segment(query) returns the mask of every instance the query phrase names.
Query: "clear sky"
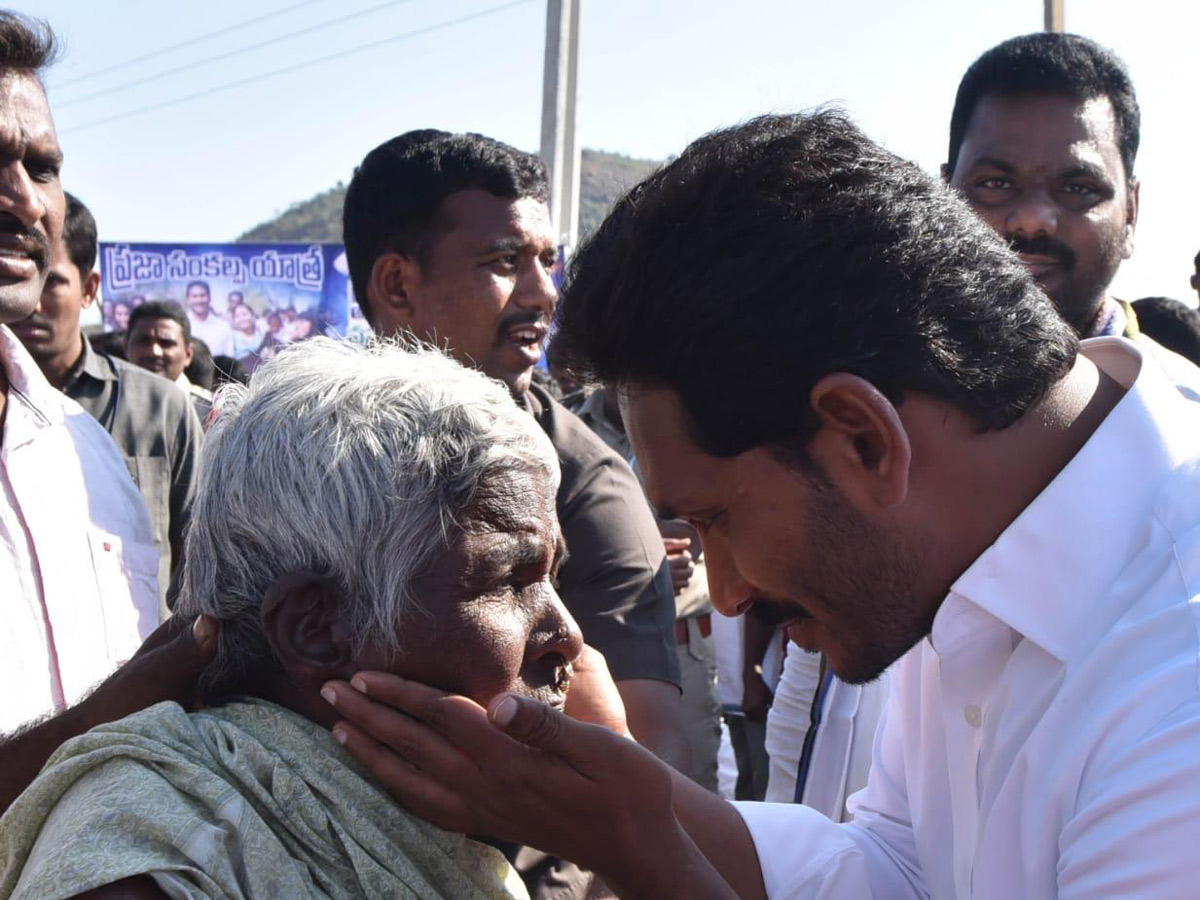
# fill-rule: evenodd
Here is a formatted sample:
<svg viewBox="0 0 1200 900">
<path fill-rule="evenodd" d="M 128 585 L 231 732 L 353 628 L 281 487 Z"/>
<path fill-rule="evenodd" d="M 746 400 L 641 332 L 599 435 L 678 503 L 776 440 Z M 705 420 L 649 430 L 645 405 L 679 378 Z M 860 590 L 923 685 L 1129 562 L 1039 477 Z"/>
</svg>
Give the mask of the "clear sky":
<svg viewBox="0 0 1200 900">
<path fill-rule="evenodd" d="M 48 89 L 67 159 L 63 182 L 96 212 L 103 240 L 226 241 L 291 204 L 346 179 L 369 148 L 416 126 L 479 131 L 534 151 L 539 143 L 545 0 L 210 0 L 177 4 L 153 0 L 21 0 L 15 7 L 48 19 L 67 43 L 66 57 L 48 76 Z M 666 158 L 706 131 L 766 111 L 794 110 L 832 101 L 844 106 L 871 135 L 934 172 L 944 159 L 949 115 L 958 78 L 973 59 L 1001 39 L 1042 28 L 1042 0 L 861 0 L 836 4 L 797 0 L 585 0 L 580 75 L 580 134 L 583 146 L 654 158 Z M 1131 69 L 1143 111 L 1142 149 L 1136 166 L 1144 187 L 1136 253 L 1118 275 L 1115 291 L 1128 299 L 1161 293 L 1196 303 L 1188 285 L 1192 257 L 1200 248 L 1200 192 L 1193 166 L 1200 148 L 1200 4 L 1183 0 L 1066 0 L 1066 25 L 1115 49 Z"/>
</svg>

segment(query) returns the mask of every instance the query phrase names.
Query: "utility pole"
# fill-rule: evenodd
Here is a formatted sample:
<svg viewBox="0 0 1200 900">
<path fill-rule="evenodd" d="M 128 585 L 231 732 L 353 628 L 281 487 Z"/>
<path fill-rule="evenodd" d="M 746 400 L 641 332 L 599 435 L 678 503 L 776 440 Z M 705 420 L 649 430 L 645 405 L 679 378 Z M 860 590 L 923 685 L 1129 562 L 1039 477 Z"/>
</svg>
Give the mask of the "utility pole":
<svg viewBox="0 0 1200 900">
<path fill-rule="evenodd" d="M 1064 8 L 1065 0 L 1044 0 L 1044 30 L 1048 32 L 1064 32 Z"/>
<path fill-rule="evenodd" d="M 561 244 L 569 251 L 575 247 L 578 234 L 581 149 L 576 140 L 579 36 L 582 0 L 547 0 L 546 48 L 544 69 L 541 156 L 548 168 L 551 188 L 550 205 L 551 221 Z"/>
</svg>

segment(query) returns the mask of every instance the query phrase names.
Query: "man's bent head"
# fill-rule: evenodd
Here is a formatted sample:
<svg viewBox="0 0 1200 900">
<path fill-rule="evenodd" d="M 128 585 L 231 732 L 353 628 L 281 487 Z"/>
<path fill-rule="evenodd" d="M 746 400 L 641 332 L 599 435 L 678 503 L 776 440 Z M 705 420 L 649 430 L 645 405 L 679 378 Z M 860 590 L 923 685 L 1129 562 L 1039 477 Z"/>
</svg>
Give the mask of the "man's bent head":
<svg viewBox="0 0 1200 900">
<path fill-rule="evenodd" d="M 354 292 L 369 323 L 382 337 L 404 332 L 446 348 L 456 359 L 508 384 L 514 394 L 525 391 L 545 339 L 557 296 L 549 273 L 558 255 L 547 206 L 548 188 L 545 167 L 538 158 L 481 135 L 422 130 L 402 134 L 371 151 L 357 169 L 347 192 L 343 220 L 344 241 Z"/>
<path fill-rule="evenodd" d="M 822 648 L 846 680 L 870 679 L 925 634 L 947 586 L 927 565 L 923 536 L 906 532 L 894 515 L 906 498 L 912 461 L 909 418 L 926 409 L 939 421 L 952 412 L 968 435 L 1006 428 L 1023 417 L 1073 365 L 1078 342 L 1003 243 L 945 186 L 873 143 L 836 111 L 769 117 L 700 138 L 677 160 L 632 190 L 573 259 L 558 320 L 557 346 L 573 369 L 616 386 L 650 497 L 663 516 L 689 518 L 702 533 L 714 603 L 726 614 L 763 606 L 803 644 Z"/>
<path fill-rule="evenodd" d="M 545 435 L 498 384 L 432 351 L 406 351 L 393 344 L 365 348 L 316 337 L 287 349 L 255 372 L 250 388 L 225 388 L 217 397 L 187 543 L 181 611 L 213 615 L 221 621 L 220 646 L 208 687 L 216 696 L 288 683 L 312 698 L 327 678 L 347 678 L 363 667 L 387 670 L 486 702 L 499 691 L 514 690 L 561 704 L 571 661 L 579 652 L 582 638 L 552 586 L 564 550 L 554 506 L 559 474 L 556 456 Z"/>
</svg>

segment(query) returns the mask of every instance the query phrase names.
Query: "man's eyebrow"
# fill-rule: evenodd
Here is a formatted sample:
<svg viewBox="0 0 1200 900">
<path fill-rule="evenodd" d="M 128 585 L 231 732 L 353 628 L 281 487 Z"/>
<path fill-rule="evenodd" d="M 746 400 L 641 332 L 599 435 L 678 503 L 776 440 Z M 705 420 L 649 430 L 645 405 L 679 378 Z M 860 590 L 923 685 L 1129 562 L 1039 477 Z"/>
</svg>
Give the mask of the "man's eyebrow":
<svg viewBox="0 0 1200 900">
<path fill-rule="evenodd" d="M 482 252 L 486 253 L 509 252 L 516 252 L 521 250 L 528 246 L 528 242 L 520 236 L 513 235 L 511 236 L 500 237 L 488 242 Z"/>
<path fill-rule="evenodd" d="M 1061 177 L 1068 179 L 1082 177 L 1086 177 L 1096 179 L 1107 183 L 1109 179 L 1105 171 L 1100 167 L 1090 163 L 1084 162 L 1080 162 L 1063 172 Z"/>
<path fill-rule="evenodd" d="M 969 168 L 989 167 L 997 169 L 1007 174 L 1015 173 L 1015 167 L 1010 163 L 997 157 L 986 155 L 982 155 L 977 157 L 970 163 Z"/>
</svg>

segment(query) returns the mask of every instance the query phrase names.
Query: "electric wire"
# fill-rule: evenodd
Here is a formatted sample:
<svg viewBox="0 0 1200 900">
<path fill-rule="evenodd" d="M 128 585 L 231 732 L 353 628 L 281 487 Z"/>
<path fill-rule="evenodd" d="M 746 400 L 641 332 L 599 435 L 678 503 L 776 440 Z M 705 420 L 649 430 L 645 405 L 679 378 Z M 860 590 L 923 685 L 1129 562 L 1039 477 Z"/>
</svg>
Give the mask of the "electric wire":
<svg viewBox="0 0 1200 900">
<path fill-rule="evenodd" d="M 389 0 L 371 7 L 341 16 L 285 34 L 279 35 L 213 56 L 165 70 L 91 93 L 83 96 L 56 102 L 55 109 L 61 109 L 125 90 L 238 56 L 377 12 L 387 8 L 410 3 L 415 0 Z"/>
<path fill-rule="evenodd" d="M 177 105 L 197 99 L 314 66 L 378 47 L 424 35 L 466 23 L 534 2 L 534 0 L 513 0 L 513 1 L 429 26 L 352 47 L 347 49 L 261 74 L 237 80 L 186 95 L 98 119 L 75 126 L 64 127 L 62 134 L 75 133 Z"/>
<path fill-rule="evenodd" d="M 98 70 L 94 70 L 62 81 L 54 82 L 55 90 L 74 84 L 124 69 L 142 62 L 245 28 L 320 2 L 327 0 L 303 0 L 283 8 L 179 42 Z"/>
</svg>

